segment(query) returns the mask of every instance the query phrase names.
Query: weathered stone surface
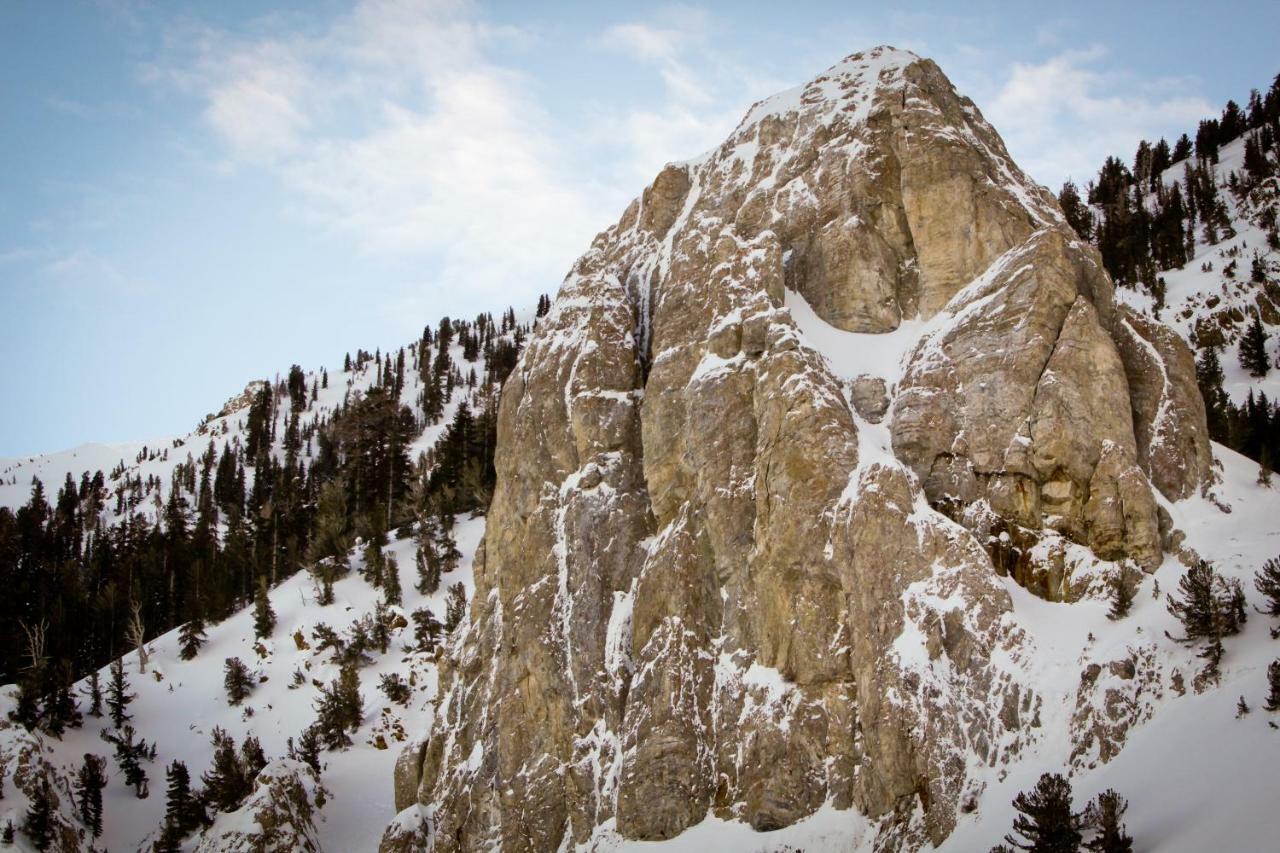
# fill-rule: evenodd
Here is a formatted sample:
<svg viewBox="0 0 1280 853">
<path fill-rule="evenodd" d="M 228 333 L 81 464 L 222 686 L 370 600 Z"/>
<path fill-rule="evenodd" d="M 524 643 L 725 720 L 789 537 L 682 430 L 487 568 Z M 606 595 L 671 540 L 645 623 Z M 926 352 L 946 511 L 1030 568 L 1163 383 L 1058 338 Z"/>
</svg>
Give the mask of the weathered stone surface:
<svg viewBox="0 0 1280 853">
<path fill-rule="evenodd" d="M 1012 524 L 1032 529 L 1050 527 L 1110 558 L 1130 557 L 1150 570 L 1161 562 L 1156 506 L 1141 470 L 1126 367 L 1108 329 L 1118 322 L 1109 281 L 1101 273 L 1093 251 L 1060 229 L 1044 229 L 1004 256 L 946 308 L 954 319 L 918 345 L 894 401 L 892 424 L 894 451 L 918 473 L 932 502 L 965 506 L 981 499 Z"/>
<path fill-rule="evenodd" d="M 394 804 L 397 812 L 404 810 L 417 802 L 418 791 L 421 780 L 421 771 L 426 754 L 427 740 L 423 737 L 405 747 L 397 758 L 394 770 Z"/>
<path fill-rule="evenodd" d="M 1101 664 L 1091 663 L 1082 673 L 1070 724 L 1073 746 L 1070 763 L 1075 767 L 1091 768 L 1108 762 L 1119 753 L 1132 729 L 1149 719 L 1154 712 L 1156 702 L 1163 698 L 1163 673 L 1153 649 L 1147 645 L 1129 650 L 1127 656 Z"/>
<path fill-rule="evenodd" d="M 855 410 L 859 416 L 872 423 L 880 423 L 888 409 L 890 402 L 884 378 L 864 374 L 857 377 L 850 383 L 850 397 Z"/>
<path fill-rule="evenodd" d="M 435 728 L 397 771 L 397 807 L 416 783 L 416 798 L 384 836 L 384 850 L 550 850 L 587 841 L 607 821 L 627 839 L 670 839 L 711 813 L 765 830 L 788 826 L 829 802 L 876 819 L 882 846 L 912 849 L 947 837 L 963 799 L 975 797 L 965 767 L 1005 762 L 1028 742 L 1040 701 L 1017 667 L 1026 642 L 1005 616 L 1011 604 L 986 545 L 1000 525 L 1032 539 L 1049 526 L 1102 552 L 1149 565 L 1160 557 L 1160 524 L 1141 461 L 1109 282 L 1088 248 L 1072 240 L 1050 196 L 1019 173 L 992 129 L 930 62 L 888 48 L 854 56 L 805 87 L 758 104 L 725 144 L 697 163 L 671 165 L 576 264 L 503 390 L 498 426 L 497 481 L 468 621 L 444 657 Z M 874 426 L 888 405 L 883 382 L 855 382 L 850 398 L 783 307 L 786 287 L 800 292 L 823 320 L 843 330 L 889 331 L 905 317 L 940 315 L 914 353 L 894 398 L 890 428 Z"/>
</svg>

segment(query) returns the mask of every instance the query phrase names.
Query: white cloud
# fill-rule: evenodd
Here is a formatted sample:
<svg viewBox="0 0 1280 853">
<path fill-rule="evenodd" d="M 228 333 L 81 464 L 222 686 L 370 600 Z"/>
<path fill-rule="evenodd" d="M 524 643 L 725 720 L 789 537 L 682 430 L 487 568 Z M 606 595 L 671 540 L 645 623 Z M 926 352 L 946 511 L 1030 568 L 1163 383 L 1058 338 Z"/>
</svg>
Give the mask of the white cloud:
<svg viewBox="0 0 1280 853">
<path fill-rule="evenodd" d="M 194 50 L 195 60 L 149 67 L 146 78 L 190 92 L 203 100 L 202 117 L 221 143 L 231 166 L 266 169 L 292 191 L 299 216 L 351 239 L 361 249 L 395 261 L 432 267 L 438 291 L 460 288 L 485 294 L 509 294 L 512 283 L 552 291 L 599 225 L 602 210 L 585 175 L 578 174 L 523 76 L 490 60 L 489 53 L 526 38 L 520 31 L 483 24 L 469 4 L 450 0 L 364 0 L 321 32 L 304 35 L 288 31 L 248 38 L 199 27 L 174 36 L 177 50 Z"/>
<path fill-rule="evenodd" d="M 267 43 L 229 57 L 225 78 L 211 87 L 207 93 L 208 105 L 202 115 L 234 153 L 249 160 L 262 162 L 275 160 L 294 150 L 310 123 L 305 111 L 307 83 L 305 68 L 289 49 L 277 43 Z"/>
<path fill-rule="evenodd" d="M 97 289 L 122 294 L 137 295 L 153 290 L 147 282 L 130 275 L 119 268 L 116 264 L 92 250 L 80 248 L 66 253 L 44 264 L 43 271 L 51 282 L 64 287 Z"/>
<path fill-rule="evenodd" d="M 622 149 L 616 169 L 617 181 L 632 188 L 631 192 L 651 180 L 666 162 L 693 158 L 721 142 L 732 131 L 751 103 L 789 85 L 761 74 L 758 69 L 748 68 L 718 50 L 711 37 L 714 23 L 705 11 L 691 6 L 671 6 L 661 9 L 652 19 L 627 21 L 606 28 L 595 41 L 596 48 L 654 68 L 662 82 L 661 95 L 654 104 L 638 98 L 621 106 L 608 104 L 596 115 L 593 132 L 596 142 Z"/>
<path fill-rule="evenodd" d="M 1160 134 L 1173 135 L 1194 128 L 1198 120 L 1214 111 L 1205 99 L 1187 94 L 1188 81 L 1153 80 L 1144 82 L 1122 74 L 1098 70 L 1097 65 L 1107 54 L 1103 48 L 1097 46 L 1060 53 L 1041 63 L 1014 63 L 985 113 L 1002 135 L 1016 161 L 1035 178 L 1055 189 L 1069 176 L 1081 183 L 1091 178 L 1109 154 L 1130 160 L 1140 139 L 1156 140 Z"/>
</svg>

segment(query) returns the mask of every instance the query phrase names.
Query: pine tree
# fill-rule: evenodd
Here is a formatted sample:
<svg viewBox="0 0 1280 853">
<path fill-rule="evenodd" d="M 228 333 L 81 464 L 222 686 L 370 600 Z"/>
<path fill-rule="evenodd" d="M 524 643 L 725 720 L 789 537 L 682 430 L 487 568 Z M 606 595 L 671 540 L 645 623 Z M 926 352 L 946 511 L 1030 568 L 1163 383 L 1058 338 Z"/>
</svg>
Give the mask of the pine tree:
<svg viewBox="0 0 1280 853">
<path fill-rule="evenodd" d="M 246 775 L 250 780 L 255 779 L 268 762 L 265 754 L 257 737 L 249 734 L 241 746 L 241 762 L 245 769 Z"/>
<path fill-rule="evenodd" d="M 1268 683 L 1268 696 L 1263 706 L 1269 711 L 1276 711 L 1280 710 L 1280 659 L 1277 659 L 1268 665 L 1267 675 Z"/>
<path fill-rule="evenodd" d="M 319 758 L 320 740 L 315 724 L 304 729 L 299 737 L 296 750 L 290 738 L 290 756 L 306 764 L 317 774 L 321 772 L 321 767 Z"/>
<path fill-rule="evenodd" d="M 102 756 L 86 753 L 84 757 L 84 762 L 77 774 L 75 781 L 76 799 L 81 820 L 95 838 L 100 836 L 102 829 L 102 815 L 103 809 L 102 792 L 107 783 L 105 771 L 106 761 Z"/>
<path fill-rule="evenodd" d="M 407 703 L 411 695 L 410 687 L 398 673 L 386 673 L 381 676 L 379 687 L 391 702 L 403 705 Z"/>
<path fill-rule="evenodd" d="M 386 604 L 398 606 L 402 604 L 402 590 L 400 581 L 398 561 L 395 556 L 390 554 L 385 557 L 383 576 L 383 582 L 384 600 Z"/>
<path fill-rule="evenodd" d="M 379 528 L 370 539 L 365 548 L 363 567 L 362 573 L 366 581 L 376 588 L 382 585 L 385 566 L 385 560 L 382 549 L 386 542 L 385 534 Z"/>
<path fill-rule="evenodd" d="M 72 671 L 69 662 L 62 661 L 55 667 L 49 667 L 50 677 L 54 679 L 54 684 L 46 693 L 44 710 L 45 728 L 50 734 L 60 737 L 67 727 L 78 728 L 82 722 L 82 716 L 75 701 L 74 694 L 72 689 L 73 679 Z"/>
<path fill-rule="evenodd" d="M 229 705 L 238 706 L 251 692 L 253 685 L 253 680 L 245 664 L 237 657 L 230 657 L 225 659 L 224 666 L 224 686 L 227 693 Z"/>
<path fill-rule="evenodd" d="M 1122 818 L 1128 806 L 1127 801 L 1111 788 L 1099 794 L 1088 810 L 1088 822 L 1097 832 L 1096 836 L 1085 844 L 1085 848 L 1096 853 L 1131 853 L 1133 846 L 1133 839 L 1127 834 Z"/>
<path fill-rule="evenodd" d="M 269 638 L 276 624 L 276 617 L 270 602 L 268 591 L 268 582 L 266 576 L 259 576 L 254 604 L 254 617 L 255 635 L 260 639 Z"/>
<path fill-rule="evenodd" d="M 90 671 L 88 679 L 88 695 L 90 702 L 88 713 L 95 718 L 100 718 L 103 713 L 102 707 L 103 699 L 100 682 L 99 672 L 96 668 Z"/>
<path fill-rule="evenodd" d="M 124 671 L 123 656 L 113 661 L 110 669 L 111 677 L 107 691 L 107 705 L 113 725 L 119 730 L 132 717 L 124 710 L 137 696 L 129 691 L 129 685 Z"/>
<path fill-rule="evenodd" d="M 214 753 L 211 769 L 201 776 L 204 787 L 201 797 L 205 804 L 220 812 L 234 811 L 252 791 L 252 779 L 248 777 L 242 761 L 236 750 L 235 742 L 227 732 L 219 727 L 214 727 L 212 734 Z"/>
<path fill-rule="evenodd" d="M 1012 802 L 1018 813 L 1013 824 L 1013 834 L 1005 835 L 1005 841 L 1018 849 L 1043 853 L 1074 853 L 1080 847 L 1079 816 L 1072 811 L 1072 796 L 1070 782 L 1063 775 L 1044 773 L 1031 793 L 1019 793 Z"/>
<path fill-rule="evenodd" d="M 180 850 L 182 840 L 207 820 L 204 809 L 191 789 L 189 771 L 183 762 L 175 760 L 166 770 L 167 789 L 165 817 L 158 849 L 175 851 Z"/>
<path fill-rule="evenodd" d="M 16 830 L 12 820 L 8 820 L 2 833 L 0 833 L 0 841 L 7 846 L 11 846 L 15 843 L 16 837 Z"/>
<path fill-rule="evenodd" d="M 204 621 L 202 617 L 197 616 L 183 624 L 179 634 L 180 658 L 185 661 L 193 660 L 206 640 Z"/>
<path fill-rule="evenodd" d="M 385 605 L 382 601 L 378 601 L 375 606 L 370 633 L 370 640 L 378 649 L 381 654 L 386 654 L 390 641 L 390 619 Z"/>
<path fill-rule="evenodd" d="M 150 760 L 154 755 L 154 745 L 148 745 L 145 740 L 135 740 L 136 732 L 132 726 L 127 724 L 115 734 L 104 733 L 103 738 L 114 745 L 117 763 L 125 777 L 126 784 L 134 788 L 137 799 L 146 799 L 149 795 L 149 781 L 147 773 L 141 764 L 142 759 Z"/>
<path fill-rule="evenodd" d="M 1114 622 L 1127 616 L 1130 611 L 1136 592 L 1136 580 L 1128 567 L 1121 567 L 1118 571 L 1111 575 L 1108 580 L 1110 607 L 1108 618 Z"/>
<path fill-rule="evenodd" d="M 418 650 L 427 652 L 434 651 L 440 635 L 443 629 L 442 625 L 429 608 L 424 607 L 413 612 L 412 617 L 415 624 L 414 632 Z"/>
<path fill-rule="evenodd" d="M 47 778 L 42 778 L 40 787 L 32 798 L 21 828 L 36 850 L 43 851 L 49 849 L 54 837 L 53 810 L 53 795 Z"/>
<path fill-rule="evenodd" d="M 1280 558 L 1273 558 L 1267 560 L 1254 576 L 1254 586 L 1266 601 L 1263 613 L 1272 616 L 1280 616 Z"/>
<path fill-rule="evenodd" d="M 465 589 L 461 582 L 453 584 L 449 587 L 446 605 L 446 617 L 444 625 L 446 633 L 451 633 L 461 622 L 465 615 L 466 609 L 466 598 Z"/>
<path fill-rule="evenodd" d="M 1068 180 L 1063 186 L 1058 196 L 1058 200 L 1068 223 L 1083 240 L 1090 240 L 1093 235 L 1093 215 L 1080 197 L 1078 189 L 1072 181 Z"/>
<path fill-rule="evenodd" d="M 1215 347 L 1206 347 L 1196 362 L 1197 383 L 1205 403 L 1207 424 L 1209 428 L 1210 437 L 1219 442 L 1226 442 L 1228 438 L 1228 413 L 1230 405 L 1229 400 L 1223 388 L 1224 375 Z"/>
<path fill-rule="evenodd" d="M 339 677 L 327 689 L 323 690 L 317 704 L 316 735 L 328 750 L 342 749 L 351 744 L 351 739 L 346 732 L 358 730 L 363 717 L 363 706 L 359 688 L 358 672 L 353 664 L 347 664 L 342 669 Z"/>
<path fill-rule="evenodd" d="M 1270 361 L 1267 354 L 1267 335 L 1261 321 L 1260 314 L 1256 312 L 1240 343 L 1239 348 L 1239 361 L 1241 366 L 1253 376 L 1258 378 L 1265 377 L 1270 368 Z"/>
<path fill-rule="evenodd" d="M 1207 561 L 1202 560 L 1188 570 L 1179 581 L 1180 599 L 1175 599 L 1172 594 L 1166 597 L 1168 611 L 1182 622 L 1185 636 L 1180 640 L 1188 643 L 1231 635 L 1238 633 L 1240 627 L 1237 601 L 1234 590 L 1227 585 Z"/>
<path fill-rule="evenodd" d="M 418 548 L 416 558 L 418 577 L 416 588 L 418 592 L 424 595 L 431 595 L 439 591 L 441 572 L 441 564 L 430 532 L 425 525 L 418 535 Z"/>
</svg>

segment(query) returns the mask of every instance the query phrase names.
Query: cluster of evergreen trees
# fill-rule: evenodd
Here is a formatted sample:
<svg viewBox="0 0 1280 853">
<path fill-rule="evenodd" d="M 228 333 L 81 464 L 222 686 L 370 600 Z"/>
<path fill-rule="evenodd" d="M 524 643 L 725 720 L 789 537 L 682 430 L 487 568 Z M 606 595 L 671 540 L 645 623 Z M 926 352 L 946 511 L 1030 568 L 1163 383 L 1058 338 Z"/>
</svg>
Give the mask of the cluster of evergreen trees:
<svg viewBox="0 0 1280 853">
<path fill-rule="evenodd" d="M 368 387 L 357 388 L 350 372 L 343 400 L 328 410 L 314 405 L 331 378 L 324 370 L 312 381 L 295 365 L 284 381 L 255 383 L 238 433 L 175 465 L 168 484 L 118 468 L 110 480 L 100 472 L 67 479 L 55 497 L 35 478 L 28 503 L 16 512 L 0 507 L 0 622 L 0 683 L 17 682 L 21 688 L 21 721 L 57 734 L 76 717 L 73 682 L 134 648 L 144 657 L 146 640 L 182 625 L 181 653 L 187 660 L 199 653 L 206 624 L 227 617 L 256 599 L 259 635 L 270 632 L 275 617 L 261 610 L 268 588 L 302 568 L 312 568 L 328 585 L 346 570 L 346 552 L 357 537 L 385 544 L 388 531 L 425 519 L 485 510 L 496 478 L 493 463 L 499 389 L 513 368 L 529 331 L 509 309 L 498 322 L 485 313 L 472 322 L 444 319 L 410 348 L 345 357 L 345 368 L 373 373 Z M 427 426 L 450 418 L 436 447 L 412 460 L 410 447 Z M 387 600 L 399 603 L 398 572 L 394 572 Z M 144 450 L 145 459 L 166 458 L 170 448 Z M 230 434 L 227 424 L 212 426 L 216 434 Z"/>
<path fill-rule="evenodd" d="M 1275 159 L 1280 133 L 1280 74 L 1264 96 L 1254 89 L 1246 111 L 1230 100 L 1220 118 L 1202 121 L 1193 142 L 1185 133 L 1171 147 L 1166 140 L 1139 142 L 1131 168 L 1117 157 L 1109 157 L 1082 197 L 1079 188 L 1068 180 L 1058 197 L 1067 219 L 1080 236 L 1095 243 L 1111 276 L 1121 286 L 1144 286 L 1161 306 L 1164 292 L 1157 273 L 1181 267 L 1191 258 L 1198 236 L 1214 245 L 1224 236 L 1233 236 L 1226 203 L 1220 196 L 1215 171 L 1220 147 L 1245 136 L 1244 174 L 1232 174 L 1228 183 L 1241 194 L 1277 173 Z M 1177 162 L 1184 162 L 1182 180 L 1166 185 L 1160 176 Z M 1275 234 L 1275 221 L 1270 223 L 1270 234 Z"/>
<path fill-rule="evenodd" d="M 1273 463 L 1280 455 L 1280 406 L 1269 400 L 1264 391 L 1255 396 L 1251 389 L 1243 404 L 1237 405 L 1228 396 L 1223 388 L 1223 371 L 1216 347 L 1204 347 L 1196 360 L 1197 381 L 1204 401 L 1210 438 L 1260 463 L 1260 480 L 1269 484 Z"/>
<path fill-rule="evenodd" d="M 1011 853 L 1014 849 L 1047 853 L 1075 853 L 1083 848 L 1098 853 L 1130 853 L 1133 849 L 1133 840 L 1123 824 L 1123 816 L 1128 807 L 1127 801 L 1111 788 L 1101 793 L 1082 811 L 1074 811 L 1070 780 L 1058 773 L 1044 773 L 1030 792 L 1019 793 L 1012 802 L 1018 813 L 1014 820 L 1012 833 L 1005 836 L 1005 843 L 992 848 L 991 853 Z"/>
<path fill-rule="evenodd" d="M 1219 118 L 1201 121 L 1193 139 L 1184 133 L 1171 147 L 1166 140 L 1140 142 L 1131 167 L 1114 157 L 1109 158 L 1084 193 L 1067 181 L 1058 198 L 1073 229 L 1098 248 L 1108 272 L 1119 286 L 1140 287 L 1152 295 L 1157 311 L 1164 306 L 1165 284 L 1160 272 L 1183 267 L 1193 256 L 1198 242 L 1212 245 L 1235 236 L 1226 201 L 1221 195 L 1217 173 L 1221 147 L 1244 138 L 1243 171 L 1228 173 L 1225 184 L 1243 210 L 1247 209 L 1266 234 L 1267 246 L 1254 248 L 1248 263 L 1247 280 L 1259 289 L 1274 285 L 1274 266 L 1264 255 L 1280 250 L 1275 177 L 1280 173 L 1280 74 L 1264 95 L 1254 89 L 1245 108 L 1230 100 Z M 1237 406 L 1224 391 L 1220 351 L 1226 340 L 1216 329 L 1197 329 L 1197 375 L 1213 439 L 1259 462 L 1266 480 L 1280 446 L 1280 411 L 1262 395 Z M 1267 333 L 1257 309 L 1247 318 L 1239 349 L 1240 365 L 1253 377 L 1262 378 L 1272 369 Z M 1228 278 L 1246 278 L 1235 246 L 1221 273 Z M 1166 184 L 1160 175 L 1181 161 L 1182 179 Z M 1253 194 L 1266 185 L 1270 194 Z"/>
</svg>

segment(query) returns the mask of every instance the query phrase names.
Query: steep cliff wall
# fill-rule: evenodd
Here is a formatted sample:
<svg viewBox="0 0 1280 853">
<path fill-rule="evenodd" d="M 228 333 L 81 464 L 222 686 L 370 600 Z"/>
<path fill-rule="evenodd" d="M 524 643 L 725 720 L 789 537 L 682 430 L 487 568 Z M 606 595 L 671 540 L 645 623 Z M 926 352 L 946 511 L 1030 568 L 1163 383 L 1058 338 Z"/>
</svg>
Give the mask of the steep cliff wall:
<svg viewBox="0 0 1280 853">
<path fill-rule="evenodd" d="M 400 764 L 397 790 L 416 788 L 416 799 L 386 833 L 383 849 L 465 850 L 500 842 L 504 850 L 553 850 L 609 832 L 633 839 L 668 839 L 713 813 L 766 830 L 788 825 L 829 803 L 875 821 L 880 845 L 913 847 L 945 839 L 971 790 L 968 766 L 1006 762 L 1035 737 L 1040 702 L 1019 665 L 1030 655 L 990 556 L 1002 535 L 1057 536 L 1151 569 L 1160 561 L 1162 534 L 1152 483 L 1172 498 L 1192 493 L 1210 474 L 1203 409 L 1190 404 L 1195 376 L 1184 346 L 1153 324 L 1122 316 L 1094 251 L 1074 239 L 1049 194 L 1022 175 L 992 128 L 931 61 L 887 47 L 850 57 L 810 83 L 756 105 L 725 144 L 699 161 L 669 166 L 575 265 L 504 390 L 499 423 L 498 477 L 465 634 L 443 667 L 435 726 Z M 856 414 L 849 381 L 798 327 L 788 306 L 797 294 L 826 325 L 873 341 L 910 332 L 902 361 L 878 371 L 893 402 L 883 425 Z"/>
</svg>

